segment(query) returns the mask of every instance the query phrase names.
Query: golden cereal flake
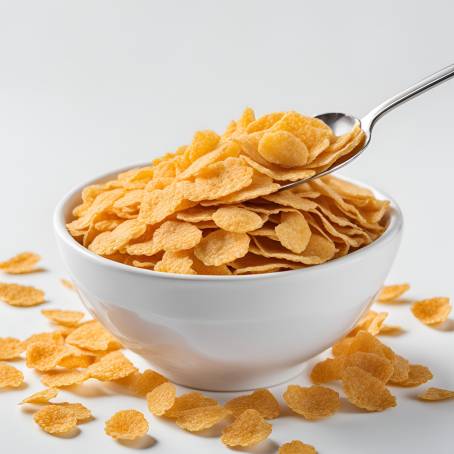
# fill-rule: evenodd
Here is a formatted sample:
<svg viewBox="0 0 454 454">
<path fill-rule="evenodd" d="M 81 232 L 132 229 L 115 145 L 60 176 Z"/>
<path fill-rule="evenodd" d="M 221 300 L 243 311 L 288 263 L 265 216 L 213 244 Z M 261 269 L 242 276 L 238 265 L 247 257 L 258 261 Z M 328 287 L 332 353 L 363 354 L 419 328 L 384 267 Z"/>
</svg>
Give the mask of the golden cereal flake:
<svg viewBox="0 0 454 454">
<path fill-rule="evenodd" d="M 295 413 L 302 415 L 305 419 L 312 420 L 319 419 L 333 415 L 340 408 L 340 398 L 337 392 L 329 388 L 316 385 L 309 387 L 303 387 L 296 385 L 289 385 L 283 396 L 286 403 Z"/>
<path fill-rule="evenodd" d="M 220 440 L 227 446 L 232 447 L 249 447 L 264 441 L 272 433 L 272 426 L 263 419 L 259 412 L 253 409 L 248 409 L 238 416 L 232 424 L 224 429 Z"/>
<path fill-rule="evenodd" d="M 176 389 L 175 385 L 169 382 L 167 382 L 158 386 L 146 395 L 147 403 L 149 411 L 153 414 L 157 416 L 161 416 L 165 414 L 174 404 L 176 399 Z"/>
<path fill-rule="evenodd" d="M 410 285 L 407 283 L 402 284 L 392 285 L 383 287 L 377 297 L 378 302 L 388 302 L 396 300 L 402 296 L 406 292 L 410 289 Z"/>
<path fill-rule="evenodd" d="M 313 446 L 304 443 L 299 440 L 294 440 L 292 441 L 281 445 L 279 449 L 278 454 L 317 454 L 317 452 Z"/>
<path fill-rule="evenodd" d="M 343 388 L 347 398 L 353 405 L 368 411 L 382 411 L 388 408 L 396 406 L 396 399 L 388 390 L 383 382 L 364 370 L 355 366 L 344 368 L 342 379 Z"/>
<path fill-rule="evenodd" d="M 22 400 L 21 404 L 27 403 L 38 404 L 42 404 L 47 403 L 58 395 L 59 389 L 55 388 L 48 388 L 43 390 L 42 390 L 35 393 L 29 396 Z"/>
<path fill-rule="evenodd" d="M 74 412 L 69 408 L 57 405 L 46 405 L 34 414 L 33 417 L 36 423 L 46 432 L 53 434 L 57 434 L 69 432 L 77 426 L 77 418 Z"/>
<path fill-rule="evenodd" d="M 30 252 L 23 252 L 7 260 L 0 263 L 0 271 L 10 274 L 25 274 L 37 271 L 36 264 L 40 261 L 41 257 L 37 254 Z"/>
<path fill-rule="evenodd" d="M 416 318 L 422 322 L 427 325 L 433 325 L 441 323 L 446 321 L 451 311 L 452 307 L 450 303 L 449 298 L 443 297 L 436 297 L 438 298 L 433 298 L 415 302 L 411 308 L 413 314 Z"/>
<path fill-rule="evenodd" d="M 438 388 L 432 387 L 427 389 L 422 393 L 417 396 L 419 400 L 428 401 L 436 401 L 450 399 L 454 399 L 454 391 Z"/>
<path fill-rule="evenodd" d="M 114 351 L 102 356 L 100 360 L 89 366 L 87 370 L 90 377 L 103 381 L 109 381 L 121 379 L 137 371 L 133 364 L 119 351 Z"/>
<path fill-rule="evenodd" d="M 278 402 L 271 392 L 266 389 L 259 389 L 248 395 L 236 397 L 228 401 L 224 406 L 234 415 L 232 416 L 237 417 L 248 409 L 253 409 L 258 411 L 264 418 L 269 419 L 277 418 L 280 414 L 280 407 Z"/>
<path fill-rule="evenodd" d="M 26 348 L 26 344 L 18 339 L 11 337 L 7 337 L 3 338 L 0 338 L 0 359 L 1 361 L 14 359 L 19 358 Z"/>
<path fill-rule="evenodd" d="M 24 381 L 24 376 L 22 372 L 16 368 L 4 362 L 0 362 L 0 389 L 10 387 L 16 388 L 22 385 Z"/>
<path fill-rule="evenodd" d="M 84 316 L 84 313 L 79 311 L 52 309 L 54 310 L 42 310 L 41 312 L 46 318 L 55 323 L 64 326 L 73 327 L 77 326 Z"/>
<path fill-rule="evenodd" d="M 196 432 L 207 429 L 212 427 L 224 419 L 230 414 L 228 410 L 219 405 L 213 405 L 209 406 L 199 407 L 182 411 L 176 420 L 176 424 L 181 428 L 191 432 Z"/>
<path fill-rule="evenodd" d="M 33 287 L 10 283 L 0 283 L 0 299 L 11 306 L 22 307 L 29 307 L 41 304 L 45 302 L 45 295 L 43 291 Z"/>
</svg>

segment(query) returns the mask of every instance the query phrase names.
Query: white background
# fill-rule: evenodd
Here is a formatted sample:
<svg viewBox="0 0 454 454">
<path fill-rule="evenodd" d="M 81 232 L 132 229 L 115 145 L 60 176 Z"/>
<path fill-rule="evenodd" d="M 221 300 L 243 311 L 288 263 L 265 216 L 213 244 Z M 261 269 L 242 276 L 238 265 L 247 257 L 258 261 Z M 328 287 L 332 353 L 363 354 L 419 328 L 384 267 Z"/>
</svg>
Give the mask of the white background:
<svg viewBox="0 0 454 454">
<path fill-rule="evenodd" d="M 249 104 L 260 114 L 270 111 L 293 109 L 309 114 L 343 110 L 360 116 L 393 93 L 454 61 L 453 7 L 451 1 L 339 1 L 200 1 L 0 0 L 0 250 L 2 258 L 29 249 L 42 253 L 47 273 L 13 278 L 1 276 L 4 281 L 36 284 L 46 290 L 51 308 L 76 308 L 79 304 L 75 295 L 60 286 L 58 278 L 66 274 L 54 243 L 51 222 L 52 211 L 59 198 L 73 186 L 107 171 L 148 160 L 189 141 L 195 129 L 213 128 L 219 132 Z M 402 207 L 406 222 L 403 244 L 389 280 L 412 282 L 411 298 L 454 294 L 452 174 L 454 169 L 453 129 L 454 111 L 454 80 L 388 115 L 377 125 L 369 151 L 343 173 L 376 185 L 394 196 Z M 252 452 L 273 453 L 279 444 L 297 437 L 316 446 L 321 453 L 454 452 L 454 401 L 426 405 L 415 400 L 416 389 L 396 390 L 399 407 L 380 414 L 364 414 L 345 404 L 340 413 L 325 421 L 311 423 L 287 414 L 275 422 L 271 439 Z M 82 426 L 80 434 L 70 440 L 45 435 L 32 421 L 31 415 L 16 405 L 19 400 L 41 387 L 35 375 L 26 371 L 27 389 L 0 393 L 0 431 L 3 453 L 53 452 L 78 453 L 94 449 L 117 453 L 143 447 L 157 453 L 204 453 L 227 452 L 216 437 L 188 435 L 171 424 L 149 416 L 151 438 L 127 447 L 103 435 L 103 422 L 118 409 L 131 408 L 146 410 L 144 400 L 114 394 L 110 388 L 93 386 L 76 394 L 62 393 L 63 399 L 83 402 L 93 410 L 97 420 Z M 437 330 L 427 328 L 411 317 L 408 306 L 389 308 L 391 321 L 404 325 L 408 333 L 388 341 L 396 350 L 413 361 L 429 365 L 436 376 L 431 384 L 454 388 L 454 320 Z M 31 332 L 49 329 L 36 308 L 21 310 L 0 305 L 0 335 L 25 337 Z M 307 384 L 306 375 L 295 381 Z"/>
</svg>

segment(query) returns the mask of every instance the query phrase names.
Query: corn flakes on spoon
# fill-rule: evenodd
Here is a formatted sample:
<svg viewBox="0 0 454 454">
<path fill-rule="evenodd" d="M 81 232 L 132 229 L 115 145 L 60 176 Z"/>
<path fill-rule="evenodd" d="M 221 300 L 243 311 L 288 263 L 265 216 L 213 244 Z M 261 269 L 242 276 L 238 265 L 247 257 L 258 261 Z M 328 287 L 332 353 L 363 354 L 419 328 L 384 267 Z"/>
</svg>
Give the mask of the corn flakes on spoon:
<svg viewBox="0 0 454 454">
<path fill-rule="evenodd" d="M 355 117 L 344 113 L 327 113 L 319 115 L 315 117 L 321 120 L 330 127 L 336 136 L 340 136 L 353 130 L 356 125 L 360 126 L 364 134 L 364 137 L 361 144 L 351 153 L 343 159 L 337 161 L 331 166 L 309 177 L 287 184 L 281 186 L 279 191 L 290 189 L 314 179 L 331 173 L 345 166 L 357 158 L 364 150 L 370 142 L 373 128 L 378 120 L 387 113 L 400 105 L 434 87 L 446 81 L 454 76 L 454 64 L 448 66 L 433 74 L 428 76 L 422 80 L 383 102 L 371 111 L 361 119 Z"/>
</svg>

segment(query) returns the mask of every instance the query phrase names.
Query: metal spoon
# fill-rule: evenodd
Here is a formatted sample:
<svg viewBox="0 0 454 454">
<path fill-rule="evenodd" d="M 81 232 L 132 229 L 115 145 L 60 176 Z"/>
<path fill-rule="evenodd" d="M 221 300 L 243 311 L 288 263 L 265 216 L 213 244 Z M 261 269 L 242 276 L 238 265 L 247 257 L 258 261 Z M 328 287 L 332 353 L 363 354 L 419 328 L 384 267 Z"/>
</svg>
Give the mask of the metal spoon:
<svg viewBox="0 0 454 454">
<path fill-rule="evenodd" d="M 361 119 L 342 113 L 327 113 L 316 116 L 330 127 L 337 136 L 342 135 L 352 130 L 355 124 L 359 122 L 361 128 L 365 134 L 365 140 L 362 147 L 357 150 L 354 155 L 345 160 L 335 164 L 329 168 L 319 173 L 307 178 L 303 179 L 281 186 L 277 192 L 293 188 L 299 185 L 328 174 L 334 172 L 350 163 L 358 157 L 364 150 L 370 142 L 373 128 L 376 122 L 384 115 L 400 105 L 430 89 L 454 76 L 454 64 L 446 67 L 415 84 L 385 101 L 371 111 Z"/>
</svg>

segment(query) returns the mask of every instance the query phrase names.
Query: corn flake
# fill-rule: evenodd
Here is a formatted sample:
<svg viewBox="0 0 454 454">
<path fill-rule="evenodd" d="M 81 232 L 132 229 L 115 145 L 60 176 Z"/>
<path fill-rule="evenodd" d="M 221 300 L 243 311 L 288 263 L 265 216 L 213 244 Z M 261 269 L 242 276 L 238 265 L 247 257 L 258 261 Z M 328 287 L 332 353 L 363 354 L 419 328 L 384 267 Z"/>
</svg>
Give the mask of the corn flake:
<svg viewBox="0 0 454 454">
<path fill-rule="evenodd" d="M 393 362 L 387 359 L 386 357 L 372 353 L 358 351 L 345 358 L 343 365 L 344 368 L 353 366 L 358 367 L 369 373 L 376 378 L 385 383 L 392 377 L 394 370 Z"/>
<path fill-rule="evenodd" d="M 137 371 L 117 381 L 121 384 L 127 387 L 130 391 L 139 396 L 144 396 L 150 392 L 158 386 L 168 381 L 164 376 L 153 370 L 148 369 L 143 372 L 139 372 Z"/>
<path fill-rule="evenodd" d="M 441 297 L 436 297 L 438 298 L 433 298 L 415 302 L 411 308 L 413 314 L 416 318 L 422 322 L 427 325 L 433 325 L 441 323 L 446 321 L 451 311 L 452 307 L 450 303 L 449 298 Z"/>
<path fill-rule="evenodd" d="M 418 399 L 425 401 L 436 401 L 449 399 L 453 399 L 454 397 L 454 391 L 438 388 L 437 388 L 432 387 L 427 389 L 422 393 L 418 395 Z"/>
<path fill-rule="evenodd" d="M 90 351 L 100 351 L 113 350 L 121 348 L 121 344 L 98 322 L 93 320 L 82 325 L 69 334 L 66 338 L 66 342 L 71 345 Z"/>
<path fill-rule="evenodd" d="M 237 397 L 232 399 L 225 404 L 225 407 L 236 417 L 240 416 L 245 410 L 252 409 L 257 410 L 265 419 L 272 419 L 277 418 L 280 414 L 280 407 L 278 402 L 271 392 L 266 389 L 259 389 L 248 395 Z"/>
<path fill-rule="evenodd" d="M 14 257 L 0 263 L 0 271 L 10 274 L 25 274 L 37 271 L 36 264 L 40 261 L 41 257 L 37 254 L 30 252 L 24 252 L 19 254 Z"/>
<path fill-rule="evenodd" d="M 1 361 L 5 360 L 9 360 L 19 358 L 21 354 L 26 350 L 26 344 L 18 339 L 10 337 L 5 338 L 0 338 L 0 359 Z"/>
<path fill-rule="evenodd" d="M 55 368 L 61 359 L 68 353 L 68 349 L 66 346 L 57 344 L 52 342 L 35 342 L 27 346 L 26 355 L 26 363 L 27 367 L 35 369 L 39 371 L 48 371 Z"/>
<path fill-rule="evenodd" d="M 52 370 L 41 375 L 41 381 L 45 386 L 58 388 L 70 386 L 82 383 L 89 378 L 88 374 L 86 370 L 81 371 L 76 369 L 55 369 L 57 370 Z"/>
<path fill-rule="evenodd" d="M 29 307 L 41 304 L 45 302 L 45 295 L 42 290 L 29 286 L 25 286 L 17 284 L 4 283 L 0 283 L 0 300 L 1 300 L 12 306 L 21 307 Z"/>
<path fill-rule="evenodd" d="M 193 224 L 181 221 L 166 221 L 155 231 L 152 240 L 157 250 L 161 250 L 173 252 L 178 252 L 176 251 L 191 249 L 197 245 L 202 238 L 202 232 Z"/>
<path fill-rule="evenodd" d="M 38 404 L 42 404 L 47 403 L 58 395 L 59 389 L 55 388 L 48 388 L 41 391 L 37 392 L 22 400 L 21 404 L 27 403 Z"/>
<path fill-rule="evenodd" d="M 33 418 L 38 425 L 46 432 L 52 434 L 57 434 L 69 432 L 77 426 L 77 418 L 73 410 L 64 406 L 56 405 L 46 405 L 34 414 Z"/>
<path fill-rule="evenodd" d="M 22 385 L 24 381 L 24 377 L 22 372 L 14 367 L 4 362 L 0 362 L 0 388 L 13 387 L 18 387 Z"/>
<path fill-rule="evenodd" d="M 297 254 L 302 253 L 308 245 L 312 234 L 311 230 L 304 216 L 299 212 L 285 212 L 281 214 L 281 223 L 275 227 L 276 234 L 282 246 Z"/>
<path fill-rule="evenodd" d="M 105 433 L 115 439 L 126 440 L 132 440 L 144 436 L 148 431 L 149 425 L 143 414 L 136 410 L 125 410 L 115 413 L 105 424 Z"/>
<path fill-rule="evenodd" d="M 326 387 L 315 385 L 308 387 L 303 387 L 296 385 L 289 385 L 283 396 L 286 403 L 295 413 L 302 415 L 305 419 L 314 420 L 330 416 L 334 414 L 340 407 L 340 401 L 339 394 L 335 391 Z"/>
<path fill-rule="evenodd" d="M 195 256 L 206 265 L 211 266 L 219 266 L 235 260 L 244 256 L 248 252 L 250 239 L 246 233 L 241 233 L 229 232 L 222 230 L 218 230 L 205 236 L 194 250 Z"/>
<path fill-rule="evenodd" d="M 175 385 L 169 382 L 167 382 L 158 386 L 146 395 L 147 403 L 149 411 L 153 414 L 157 416 L 161 416 L 165 414 L 174 405 L 176 398 L 176 389 Z"/>
<path fill-rule="evenodd" d="M 95 363 L 89 366 L 87 370 L 90 377 L 103 381 L 111 381 L 123 378 L 137 371 L 133 364 L 119 351 L 114 351 L 101 357 L 101 359 Z"/>
<path fill-rule="evenodd" d="M 78 325 L 81 320 L 84 316 L 83 312 L 78 311 L 60 310 L 57 309 L 53 310 L 42 310 L 41 313 L 47 318 L 51 321 L 57 324 L 70 327 L 74 327 Z"/>
<path fill-rule="evenodd" d="M 189 392 L 177 397 L 176 398 L 171 408 L 165 412 L 164 416 L 171 418 L 177 418 L 184 412 L 192 409 L 218 405 L 218 402 L 214 399 L 205 396 L 198 392 L 194 391 L 193 392 Z"/>
<path fill-rule="evenodd" d="M 258 152 L 268 162 L 279 165 L 285 168 L 289 168 L 301 166 L 307 163 L 309 153 L 305 144 L 298 138 L 286 131 L 274 131 L 265 133 L 258 144 Z"/>
<path fill-rule="evenodd" d="M 232 424 L 224 429 L 221 440 L 226 446 L 233 447 L 237 446 L 244 447 L 255 445 L 268 438 L 272 431 L 272 426 L 263 419 L 259 412 L 253 409 L 248 409 L 238 416 Z"/>
<path fill-rule="evenodd" d="M 220 228 L 226 231 L 240 233 L 246 233 L 260 228 L 264 224 L 262 217 L 253 212 L 241 207 L 222 207 L 213 213 L 212 218 L 216 225 Z"/>
<path fill-rule="evenodd" d="M 340 379 L 342 374 L 343 367 L 345 359 L 343 356 L 338 356 L 334 358 L 328 358 L 316 364 L 313 368 L 310 375 L 311 381 L 315 384 L 321 384 L 326 383 Z"/>
<path fill-rule="evenodd" d="M 344 368 L 342 379 L 342 385 L 347 398 L 351 403 L 360 408 L 370 411 L 382 411 L 388 408 L 396 406 L 396 399 L 388 390 L 383 382 L 366 371 L 356 366 Z"/>
<path fill-rule="evenodd" d="M 429 369 L 425 366 L 411 364 L 409 368 L 408 376 L 406 380 L 395 383 L 399 386 L 406 387 L 415 387 L 425 383 L 433 378 L 433 375 Z"/>
<path fill-rule="evenodd" d="M 181 428 L 191 432 L 196 432 L 207 429 L 212 427 L 227 417 L 229 414 L 228 410 L 219 405 L 210 405 L 212 406 L 207 406 L 188 409 L 180 412 L 180 413 L 176 420 L 176 424 Z"/>
<path fill-rule="evenodd" d="M 390 302 L 396 300 L 402 296 L 406 292 L 410 289 L 410 285 L 407 283 L 402 284 L 386 286 L 382 289 L 377 297 L 378 302 Z"/>
<path fill-rule="evenodd" d="M 278 454 L 317 454 L 317 452 L 313 446 L 304 443 L 298 440 L 294 440 L 284 444 L 280 446 Z"/>
</svg>

